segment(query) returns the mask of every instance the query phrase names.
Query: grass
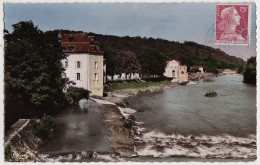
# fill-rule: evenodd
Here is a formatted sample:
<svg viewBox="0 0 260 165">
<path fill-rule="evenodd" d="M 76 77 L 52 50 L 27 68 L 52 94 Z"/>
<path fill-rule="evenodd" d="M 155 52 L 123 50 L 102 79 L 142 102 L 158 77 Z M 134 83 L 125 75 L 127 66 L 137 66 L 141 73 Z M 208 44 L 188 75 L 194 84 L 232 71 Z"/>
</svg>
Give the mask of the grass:
<svg viewBox="0 0 260 165">
<path fill-rule="evenodd" d="M 155 82 L 151 81 L 139 82 L 128 82 L 116 83 L 106 84 L 104 87 L 104 91 L 107 92 L 112 92 L 117 90 L 128 89 L 134 89 L 145 88 L 153 86 L 165 86 L 170 84 L 170 81 L 169 80 L 165 80 L 163 81 Z"/>
<path fill-rule="evenodd" d="M 12 158 L 12 153 L 10 145 L 7 145 L 5 148 L 4 155 L 5 153 L 5 159 L 6 161 Z"/>
</svg>

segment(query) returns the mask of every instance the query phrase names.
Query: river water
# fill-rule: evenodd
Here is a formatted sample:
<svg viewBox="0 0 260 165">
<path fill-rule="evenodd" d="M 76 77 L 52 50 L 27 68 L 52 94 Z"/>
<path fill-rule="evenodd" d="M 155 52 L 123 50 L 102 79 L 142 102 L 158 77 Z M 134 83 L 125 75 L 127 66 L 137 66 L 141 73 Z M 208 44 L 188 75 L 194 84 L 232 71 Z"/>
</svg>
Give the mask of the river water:
<svg viewBox="0 0 260 165">
<path fill-rule="evenodd" d="M 196 85 L 184 86 L 177 87 L 163 91 L 163 92 L 131 97 L 127 98 L 130 108 L 135 109 L 135 115 L 138 124 L 137 130 L 142 133 L 135 136 L 135 146 L 138 157 L 134 158 L 129 158 L 130 161 L 179 161 L 192 160 L 187 158 L 195 158 L 200 161 L 209 158 L 213 160 L 232 158 L 241 160 L 245 159 L 256 159 L 256 86 L 242 83 L 243 78 L 239 76 L 232 77 L 218 77 L 210 79 L 198 81 Z M 82 151 L 92 150 L 93 151 L 106 153 L 110 151 L 110 146 L 108 134 L 108 128 L 105 122 L 103 115 L 96 102 L 90 101 L 82 100 L 79 106 L 71 106 L 54 117 L 56 128 L 52 137 L 43 144 L 41 153 L 44 161 L 51 161 L 48 159 L 44 158 L 44 154 L 81 152 L 74 160 L 70 153 L 69 156 L 59 156 L 53 161 L 97 161 L 87 158 L 83 158 Z M 97 155 L 96 157 L 102 161 L 113 161 L 110 155 Z M 204 96 L 206 92 L 212 91 L 216 91 L 218 95 L 212 98 Z"/>
<path fill-rule="evenodd" d="M 183 86 L 168 90 L 161 93 L 132 97 L 127 100 L 131 108 L 138 110 L 135 115 L 138 121 L 144 121 L 144 126 L 150 130 L 158 130 L 168 134 L 177 133 L 186 135 L 191 134 L 195 135 L 202 134 L 216 135 L 223 134 L 228 134 L 238 136 L 245 136 L 256 133 L 256 88 L 255 86 L 242 83 L 242 77 L 235 76 L 233 77 L 220 77 L 207 80 L 202 80 L 197 83 L 197 85 Z M 217 97 L 204 97 L 205 93 L 213 90 L 217 92 Z"/>
<path fill-rule="evenodd" d="M 134 115 L 138 122 L 144 122 L 141 126 L 144 134 L 135 140 L 142 144 L 137 150 L 140 155 L 150 155 L 165 156 L 173 154 L 197 157 L 228 158 L 226 157 L 253 158 L 256 154 L 256 89 L 255 85 L 243 84 L 243 76 L 235 76 L 229 77 L 223 76 L 210 79 L 198 81 L 196 85 L 182 86 L 170 89 L 159 93 L 155 93 L 147 95 L 129 97 L 127 100 L 130 108 L 137 110 Z M 219 94 L 215 97 L 204 97 L 205 93 L 214 90 Z M 211 156 L 205 153 L 212 152 Z M 215 155 L 219 152 L 221 156 Z M 175 150 L 171 149 L 171 145 Z M 154 149 L 154 153 L 150 151 Z"/>
<path fill-rule="evenodd" d="M 87 151 L 89 150 L 103 152 L 110 152 L 110 145 L 108 133 L 108 127 L 105 122 L 103 114 L 101 110 L 99 109 L 98 104 L 93 101 L 81 100 L 78 107 L 77 105 L 67 107 L 65 110 L 55 116 L 54 115 L 55 121 L 55 125 L 54 132 L 51 138 L 46 141 L 41 148 L 41 153 L 59 153 L 66 152 Z"/>
</svg>

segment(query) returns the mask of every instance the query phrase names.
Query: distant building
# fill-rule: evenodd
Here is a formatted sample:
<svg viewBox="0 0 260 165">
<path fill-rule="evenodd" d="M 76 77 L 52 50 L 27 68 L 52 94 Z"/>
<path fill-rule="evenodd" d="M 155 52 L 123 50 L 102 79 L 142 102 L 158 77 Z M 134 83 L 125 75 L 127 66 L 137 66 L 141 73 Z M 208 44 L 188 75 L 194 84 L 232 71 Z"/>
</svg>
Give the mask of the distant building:
<svg viewBox="0 0 260 165">
<path fill-rule="evenodd" d="M 85 33 L 78 34 L 65 34 L 59 35 L 63 52 L 67 54 L 67 59 L 62 61 L 65 68 L 65 76 L 76 83 L 75 87 L 82 87 L 91 91 L 91 95 L 103 96 L 103 86 L 104 64 L 103 53 L 100 49 L 100 43 L 97 42 L 93 36 L 89 36 Z"/>
<path fill-rule="evenodd" d="M 201 72 L 199 73 L 204 73 L 203 68 L 202 66 L 189 66 L 188 69 L 189 72 L 192 73 L 196 73 Z"/>
<path fill-rule="evenodd" d="M 183 65 L 180 65 L 180 61 L 177 61 L 174 60 L 170 61 L 166 61 L 166 65 L 167 64 L 165 69 L 164 76 L 171 78 L 173 78 L 172 81 L 173 82 L 178 82 L 182 83 L 183 82 L 187 82 L 188 80 L 187 66 Z"/>
<path fill-rule="evenodd" d="M 223 73 L 222 71 L 223 75 L 236 75 L 237 73 L 237 71 L 236 70 L 224 69 Z"/>
</svg>

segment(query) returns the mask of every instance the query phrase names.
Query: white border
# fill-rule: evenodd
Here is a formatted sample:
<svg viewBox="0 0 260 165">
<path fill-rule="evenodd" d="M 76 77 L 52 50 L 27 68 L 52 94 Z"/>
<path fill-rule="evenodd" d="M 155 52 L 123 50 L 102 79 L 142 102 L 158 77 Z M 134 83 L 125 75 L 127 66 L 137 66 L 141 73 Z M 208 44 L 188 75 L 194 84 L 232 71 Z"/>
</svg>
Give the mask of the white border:
<svg viewBox="0 0 260 165">
<path fill-rule="evenodd" d="M 256 30 L 256 36 L 258 40 L 260 33 L 259 29 L 260 23 L 258 17 L 260 1 L 256 0 L 235 0 L 235 2 L 232 0 L 226 1 L 228 0 L 2 0 L 1 2 L 0 8 L 2 12 L 0 12 L 0 17 L 3 19 L 0 23 L 0 29 L 1 27 L 0 33 L 1 37 L 0 38 L 0 55 L 1 53 L 0 62 L 0 68 L 1 72 L 0 75 L 0 98 L 1 102 L 0 106 L 0 110 L 2 114 L 0 118 L 0 123 L 1 134 L 0 143 L 4 144 L 4 134 L 3 117 L 4 116 L 3 111 L 4 108 L 3 103 L 4 98 L 3 95 L 3 77 L 4 79 L 3 72 L 4 58 L 3 53 L 3 49 L 4 43 L 3 39 L 4 19 L 4 13 L 3 8 L 4 10 L 3 4 L 6 3 L 76 3 L 74 2 L 83 3 L 101 3 L 99 2 L 106 3 L 126 3 L 124 2 L 131 3 L 184 3 L 182 2 L 189 3 L 227 3 L 229 2 L 234 3 L 248 3 L 252 2 L 256 3 L 256 19 L 257 19 L 256 23 L 258 28 Z M 201 164 L 205 165 L 207 164 L 212 165 L 211 161 L 206 159 L 207 162 L 171 162 L 174 164 Z M 260 148 L 259 140 L 257 140 L 257 155 L 258 159 L 252 162 L 248 162 L 245 164 L 260 164 L 260 156 L 259 152 Z M 4 152 L 2 147 L 0 150 L 0 164 L 14 164 L 11 162 L 4 162 Z M 244 165 L 246 162 L 225 163 L 227 162 L 214 162 L 214 164 L 233 164 Z M 257 80 L 257 108 L 259 107 L 259 99 L 260 95 L 258 91 L 259 87 L 259 83 Z M 259 128 L 260 124 L 257 121 L 257 139 L 260 138 L 259 132 Z M 257 52 L 260 52 L 260 47 L 259 42 L 257 42 Z M 127 162 L 123 164 L 145 164 L 143 163 L 131 163 Z M 257 72 L 260 71 L 260 65 L 257 65 Z M 260 80 L 260 77 L 257 73 L 257 79 Z M 257 111 L 257 119 L 259 119 L 259 114 Z M 33 164 L 31 163 L 18 163 L 21 164 Z M 62 164 L 61 162 L 57 162 L 54 164 Z M 259 63 L 259 59 L 257 56 L 257 63 Z M 95 163 L 86 163 L 89 164 L 97 164 Z M 108 164 L 114 164 L 113 162 Z M 161 163 L 164 164 L 169 164 L 167 163 Z M 154 162 L 156 164 L 158 163 Z M 147 164 L 149 163 L 144 163 Z"/>
</svg>

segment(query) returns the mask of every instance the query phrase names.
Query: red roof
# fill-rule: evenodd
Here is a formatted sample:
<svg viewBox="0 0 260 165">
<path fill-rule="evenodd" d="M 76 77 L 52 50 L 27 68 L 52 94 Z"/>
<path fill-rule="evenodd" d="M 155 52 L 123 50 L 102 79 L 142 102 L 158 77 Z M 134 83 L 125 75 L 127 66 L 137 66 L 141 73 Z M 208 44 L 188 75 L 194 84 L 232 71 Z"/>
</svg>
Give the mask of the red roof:
<svg viewBox="0 0 260 165">
<path fill-rule="evenodd" d="M 81 33 L 79 34 L 62 34 L 61 43 L 62 48 L 64 53 L 89 53 L 102 54 L 104 53 L 100 50 L 98 42 L 95 41 L 93 37 L 89 38 L 87 34 L 85 33 Z"/>
</svg>

